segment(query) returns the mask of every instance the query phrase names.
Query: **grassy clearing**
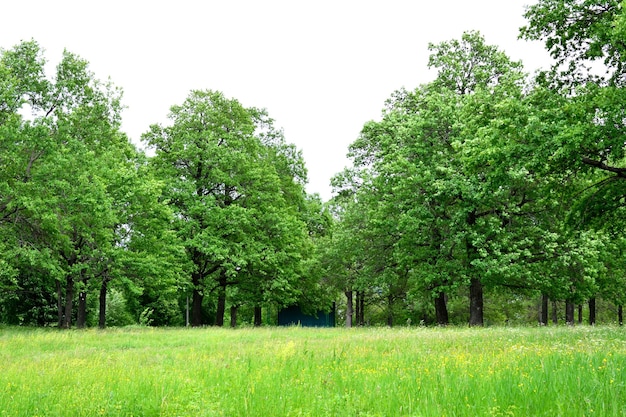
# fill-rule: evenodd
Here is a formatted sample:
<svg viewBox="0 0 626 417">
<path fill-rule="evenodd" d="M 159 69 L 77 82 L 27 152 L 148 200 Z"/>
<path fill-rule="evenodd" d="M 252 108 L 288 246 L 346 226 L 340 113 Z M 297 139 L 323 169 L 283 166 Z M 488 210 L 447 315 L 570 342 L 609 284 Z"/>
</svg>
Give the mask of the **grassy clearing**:
<svg viewBox="0 0 626 417">
<path fill-rule="evenodd" d="M 626 416 L 626 331 L 617 327 L 548 328 L 434 329 L 304 329 L 300 328 L 228 329 L 135 329 L 72 331 L 63 332 L 37 329 L 0 329 L 0 416 L 404 416 Z"/>
</svg>

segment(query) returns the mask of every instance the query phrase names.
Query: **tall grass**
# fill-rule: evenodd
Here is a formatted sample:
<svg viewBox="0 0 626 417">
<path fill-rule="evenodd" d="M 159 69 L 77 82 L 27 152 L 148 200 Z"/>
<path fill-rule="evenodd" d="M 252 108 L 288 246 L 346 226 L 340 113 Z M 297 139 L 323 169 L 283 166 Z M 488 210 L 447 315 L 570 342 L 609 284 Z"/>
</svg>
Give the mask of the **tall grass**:
<svg viewBox="0 0 626 417">
<path fill-rule="evenodd" d="M 72 331 L 0 329 L 0 416 L 407 416 L 626 416 L 626 335 L 622 329 L 608 327 L 544 328 L 436 329 L 305 329 L 301 328 L 225 329 L 133 329 Z"/>
</svg>

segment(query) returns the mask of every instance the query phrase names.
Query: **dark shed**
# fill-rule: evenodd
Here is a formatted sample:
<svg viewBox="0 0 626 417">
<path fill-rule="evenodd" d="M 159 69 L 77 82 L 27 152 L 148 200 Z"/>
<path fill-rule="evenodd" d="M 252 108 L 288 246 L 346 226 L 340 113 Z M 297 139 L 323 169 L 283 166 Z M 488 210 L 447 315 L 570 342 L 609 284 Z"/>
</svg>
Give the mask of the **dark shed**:
<svg viewBox="0 0 626 417">
<path fill-rule="evenodd" d="M 335 311 L 334 306 L 331 312 L 318 311 L 316 315 L 309 315 L 303 313 L 299 306 L 290 306 L 279 311 L 278 316 L 278 325 L 282 326 L 299 325 L 305 327 L 335 327 Z"/>
</svg>

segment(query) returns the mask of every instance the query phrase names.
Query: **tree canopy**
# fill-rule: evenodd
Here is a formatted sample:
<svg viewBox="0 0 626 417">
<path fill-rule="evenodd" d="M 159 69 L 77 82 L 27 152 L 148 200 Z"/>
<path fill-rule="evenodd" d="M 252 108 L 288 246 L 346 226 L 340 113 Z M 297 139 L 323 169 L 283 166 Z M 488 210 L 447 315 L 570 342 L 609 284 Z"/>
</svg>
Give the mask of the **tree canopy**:
<svg viewBox="0 0 626 417">
<path fill-rule="evenodd" d="M 547 322 L 548 301 L 565 304 L 565 320 L 573 324 L 574 306 L 589 301 L 589 322 L 595 321 L 596 297 L 621 310 L 626 297 L 623 265 L 626 162 L 624 2 L 616 0 L 539 0 L 525 10 L 526 26 L 520 28 L 520 38 L 543 42 L 554 63 L 533 75 L 476 31 L 430 46 L 429 68 L 437 75 L 428 83 L 391 92 L 378 120 L 368 121 L 348 150 L 351 165 L 331 179 L 335 196 L 328 202 L 306 192 L 307 172 L 304 158 L 264 109 L 248 107 L 216 90 L 192 90 L 184 101 L 171 107 L 168 123 L 151 125 L 141 138 L 149 150 L 140 152 L 121 129 L 122 91 L 112 83 L 98 80 L 85 59 L 65 50 L 51 77 L 40 45 L 32 39 L 0 52 L 0 322 L 64 327 L 138 323 L 158 325 L 224 325 L 226 319 L 261 324 L 264 313 L 297 304 L 311 314 L 340 302 L 336 312 L 346 324 L 411 322 L 480 324 L 514 320 Z"/>
</svg>

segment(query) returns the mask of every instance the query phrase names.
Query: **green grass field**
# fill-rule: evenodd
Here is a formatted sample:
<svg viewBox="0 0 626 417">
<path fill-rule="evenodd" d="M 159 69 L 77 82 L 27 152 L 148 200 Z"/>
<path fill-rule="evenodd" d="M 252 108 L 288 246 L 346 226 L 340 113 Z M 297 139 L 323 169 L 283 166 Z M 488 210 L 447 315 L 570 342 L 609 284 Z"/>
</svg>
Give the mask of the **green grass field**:
<svg viewBox="0 0 626 417">
<path fill-rule="evenodd" d="M 64 331 L 0 327 L 0 416 L 404 416 L 626 416 L 626 329 L 614 327 L 547 327 L 543 328 L 432 329 L 428 328 L 313 329 L 295 328 L 227 329 L 163 329 L 135 328 L 110 330 Z"/>
</svg>

